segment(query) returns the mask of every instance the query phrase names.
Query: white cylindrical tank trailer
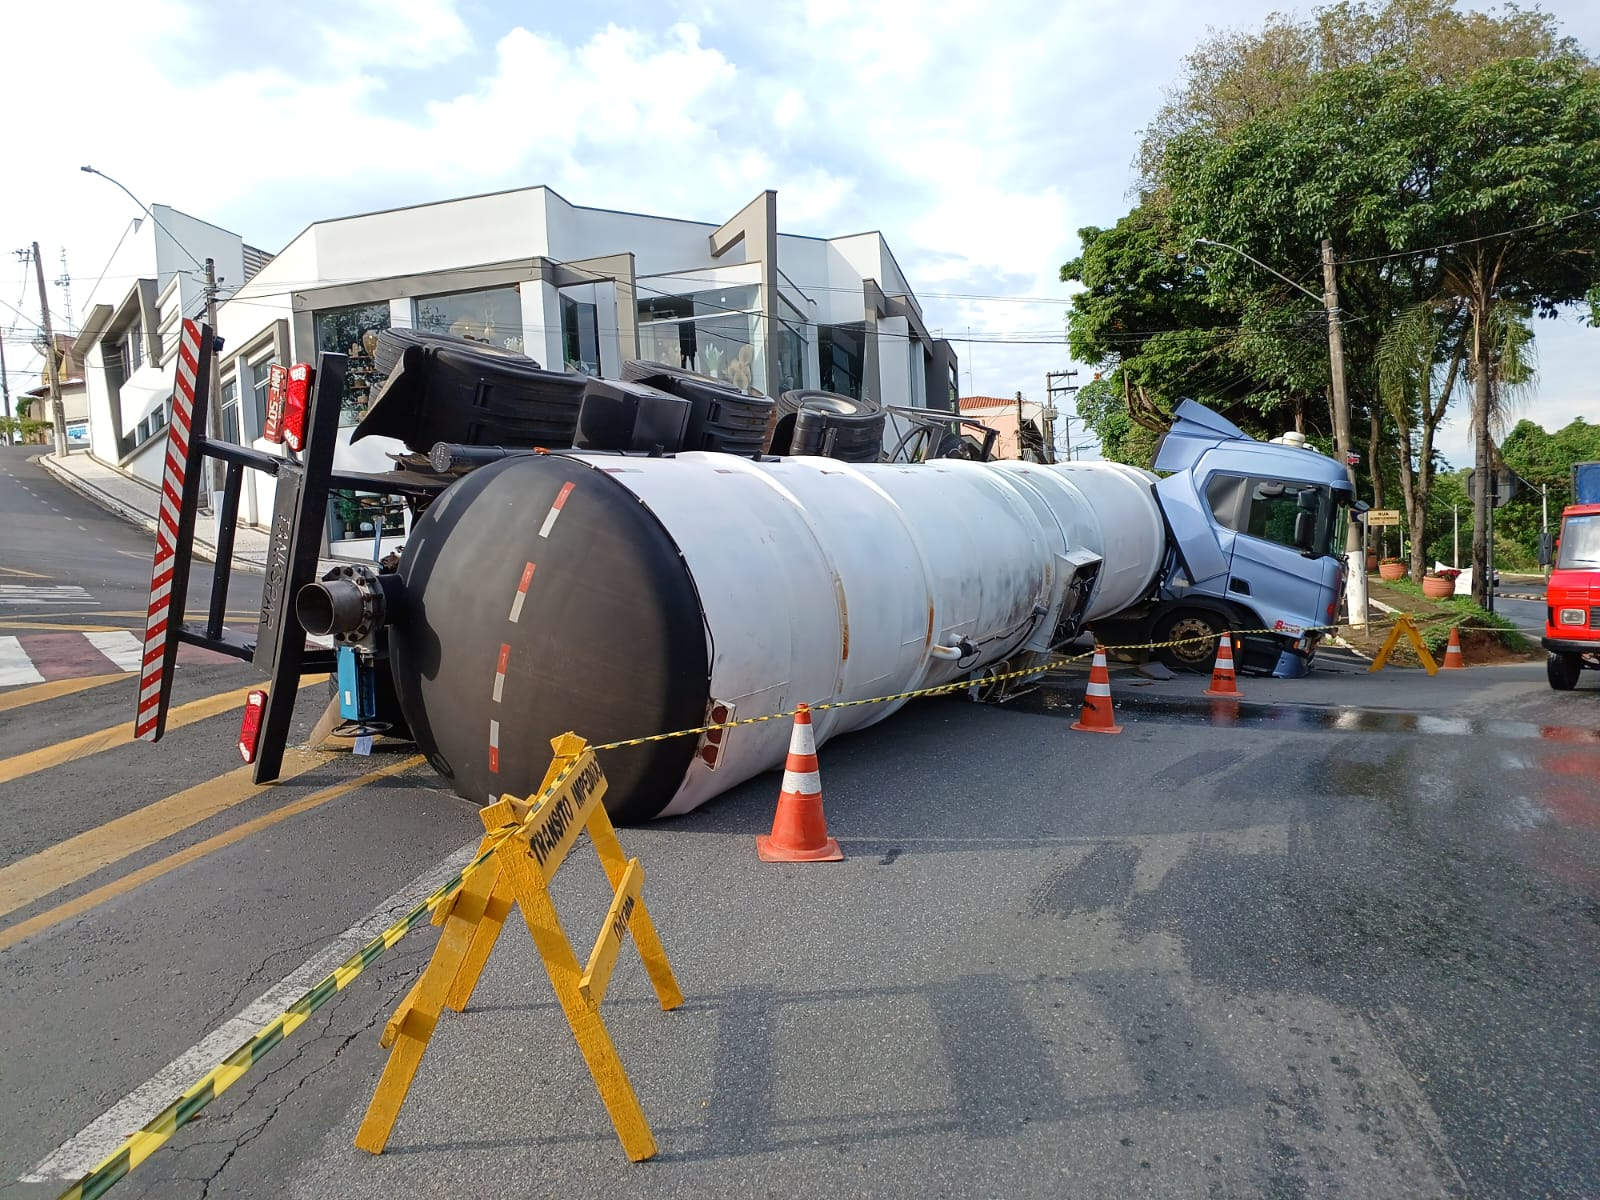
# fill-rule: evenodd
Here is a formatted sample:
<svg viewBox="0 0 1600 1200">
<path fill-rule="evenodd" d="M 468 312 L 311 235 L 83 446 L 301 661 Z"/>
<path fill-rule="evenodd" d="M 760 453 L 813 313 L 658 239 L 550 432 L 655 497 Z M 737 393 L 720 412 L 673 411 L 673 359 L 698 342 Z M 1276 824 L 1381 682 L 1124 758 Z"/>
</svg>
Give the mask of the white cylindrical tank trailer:
<svg viewBox="0 0 1600 1200">
<path fill-rule="evenodd" d="M 1015 462 L 851 465 L 823 457 L 764 460 L 701 452 L 656 458 L 570 452 L 513 457 L 471 472 L 437 498 L 416 524 L 399 568 L 404 589 L 392 612 L 387 645 L 399 702 L 423 751 L 464 797 L 481 801 L 535 789 L 548 763 L 550 738 L 570 729 L 597 744 L 790 710 L 799 703 L 868 699 L 965 679 L 1026 652 L 1041 652 L 1088 621 L 1120 611 L 1147 596 L 1167 553 L 1164 527 L 1147 472 L 1111 463 L 1043 465 Z M 785 759 L 790 724 L 774 720 L 607 752 L 608 809 L 625 821 L 682 813 Z M 814 716 L 818 741 L 883 720 L 904 701 L 826 710 Z"/>
</svg>

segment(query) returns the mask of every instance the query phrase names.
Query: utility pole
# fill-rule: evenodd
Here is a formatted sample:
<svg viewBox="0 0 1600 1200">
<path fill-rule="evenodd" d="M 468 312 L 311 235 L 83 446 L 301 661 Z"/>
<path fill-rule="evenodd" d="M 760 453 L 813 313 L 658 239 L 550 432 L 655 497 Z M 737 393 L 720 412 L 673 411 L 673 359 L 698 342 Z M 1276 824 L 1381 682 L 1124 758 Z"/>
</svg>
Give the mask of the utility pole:
<svg viewBox="0 0 1600 1200">
<path fill-rule="evenodd" d="M 1046 411 L 1050 431 L 1046 439 L 1050 462 L 1056 462 L 1054 420 L 1059 414 L 1067 433 L 1064 461 L 1072 461 L 1072 438 L 1070 426 L 1071 418 L 1056 407 L 1056 395 L 1070 397 L 1078 388 L 1070 382 L 1078 373 L 1073 370 L 1047 372 Z M 1056 383 L 1057 379 L 1066 380 L 1061 384 Z"/>
<path fill-rule="evenodd" d="M 208 405 L 209 418 L 207 436 L 217 440 L 223 440 L 220 375 L 219 342 L 216 336 L 216 303 L 217 287 L 214 259 L 208 256 L 205 260 L 205 287 L 206 323 L 212 331 L 213 361 L 210 365 Z M 211 492 L 223 491 L 225 466 L 221 459 L 211 457 Z"/>
<path fill-rule="evenodd" d="M 63 404 L 59 382 L 56 347 L 54 342 L 50 311 L 39 246 L 35 240 L 32 244 L 32 256 L 36 271 L 41 310 L 41 316 L 46 346 L 45 355 L 54 429 L 55 453 L 58 457 L 65 456 L 69 453 Z"/>
<path fill-rule="evenodd" d="M 61 276 L 53 283 L 62 289 L 63 307 L 67 328 L 66 333 L 72 333 L 74 329 L 74 321 L 71 294 L 71 280 L 68 270 L 66 250 L 63 246 L 60 259 L 62 269 Z"/>
<path fill-rule="evenodd" d="M 1023 445 L 1023 397 L 1020 390 L 1015 393 L 1017 432 L 1017 445 L 1018 461 L 1023 460 L 1024 456 Z"/>
<path fill-rule="evenodd" d="M 3 332 L 0 332 L 0 396 L 3 396 L 5 425 L 0 430 L 0 445 L 11 445 L 10 421 L 12 414 L 8 377 L 5 361 Z"/>
<path fill-rule="evenodd" d="M 1330 239 L 1323 238 L 1321 247 L 1324 287 L 1324 306 L 1327 315 L 1333 414 L 1336 454 L 1344 463 L 1354 498 L 1357 479 L 1351 457 L 1350 427 L 1339 304 L 1333 247 Z M 1351 626 L 1361 628 L 1367 625 L 1367 590 L 1361 531 L 1352 520 L 1346 528 L 1346 561 L 1348 565 L 1347 602 Z"/>
</svg>

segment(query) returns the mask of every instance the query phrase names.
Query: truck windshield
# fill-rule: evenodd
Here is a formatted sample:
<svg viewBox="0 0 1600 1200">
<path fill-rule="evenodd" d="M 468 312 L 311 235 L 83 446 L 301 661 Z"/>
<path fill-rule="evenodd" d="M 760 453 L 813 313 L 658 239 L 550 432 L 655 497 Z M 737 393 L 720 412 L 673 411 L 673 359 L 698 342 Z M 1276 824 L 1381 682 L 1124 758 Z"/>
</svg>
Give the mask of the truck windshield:
<svg viewBox="0 0 1600 1200">
<path fill-rule="evenodd" d="M 1556 569 L 1600 568 L 1600 513 L 1569 515 L 1562 524 L 1557 557 L 1555 564 Z"/>
<path fill-rule="evenodd" d="M 1206 498 L 1218 523 L 1245 535 L 1289 547 L 1313 558 L 1331 554 L 1342 531 L 1343 507 L 1330 487 L 1303 482 L 1217 473 L 1206 484 Z"/>
</svg>

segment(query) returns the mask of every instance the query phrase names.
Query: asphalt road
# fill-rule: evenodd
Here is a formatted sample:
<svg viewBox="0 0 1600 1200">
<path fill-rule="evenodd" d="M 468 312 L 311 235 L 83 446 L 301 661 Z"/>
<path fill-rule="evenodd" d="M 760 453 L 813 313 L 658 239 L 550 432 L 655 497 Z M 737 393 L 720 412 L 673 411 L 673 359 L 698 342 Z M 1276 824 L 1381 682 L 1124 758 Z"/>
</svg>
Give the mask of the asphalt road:
<svg viewBox="0 0 1600 1200">
<path fill-rule="evenodd" d="M 1553 694 L 1538 664 L 1426 675 L 1325 656 L 1307 681 L 1240 680 L 1243 702 L 1208 701 L 1200 677 L 1157 682 L 1114 671 L 1120 737 L 1073 732 L 1083 677 L 1073 672 L 1003 708 L 929 700 L 821 750 L 827 821 L 848 856 L 842 864 L 760 864 L 752 838 L 770 827 L 778 777 L 754 779 L 691 816 L 620 834 L 647 871 L 643 892 L 687 1001 L 663 1014 L 627 946 L 602 1011 L 660 1146 L 651 1162 L 627 1163 L 515 913 L 465 1014 L 444 1014 L 384 1156 L 350 1145 L 385 1059 L 378 1032 L 431 953 L 434 930 L 416 930 L 115 1189 L 117 1195 L 167 1197 L 619 1196 L 1593 1196 L 1600 1193 L 1600 1154 L 1591 1119 L 1600 1095 L 1600 680 Z M 410 768 L 401 751 L 297 757 L 305 772 L 268 790 L 231 784 L 236 706 L 182 726 L 157 747 L 116 744 L 53 762 L 77 736 L 125 724 L 132 692 L 117 683 L 0 710 L 0 1012 L 0 1179 L 0 1196 L 49 1196 L 218 1059 L 214 1032 L 243 1011 L 259 1026 L 308 982 L 432 888 L 477 838 L 477 811 Z M 607 897 L 592 854 L 581 843 L 556 881 L 556 905 L 581 959 L 601 926 Z M 178 679 L 181 705 L 256 682 L 244 666 L 197 663 Z M 301 703 L 300 738 L 318 709 L 319 691 Z"/>
</svg>

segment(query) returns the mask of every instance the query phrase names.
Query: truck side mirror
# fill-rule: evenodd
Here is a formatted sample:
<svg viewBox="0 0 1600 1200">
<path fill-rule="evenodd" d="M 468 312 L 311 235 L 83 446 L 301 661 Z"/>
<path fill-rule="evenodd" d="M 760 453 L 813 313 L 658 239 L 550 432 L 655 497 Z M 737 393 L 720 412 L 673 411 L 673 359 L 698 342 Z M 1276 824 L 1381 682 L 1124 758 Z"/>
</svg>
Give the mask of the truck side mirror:
<svg viewBox="0 0 1600 1200">
<path fill-rule="evenodd" d="M 1315 529 L 1315 513 L 1303 509 L 1296 512 L 1294 526 L 1294 543 L 1296 548 L 1306 553 L 1310 553 L 1314 549 Z"/>
</svg>

